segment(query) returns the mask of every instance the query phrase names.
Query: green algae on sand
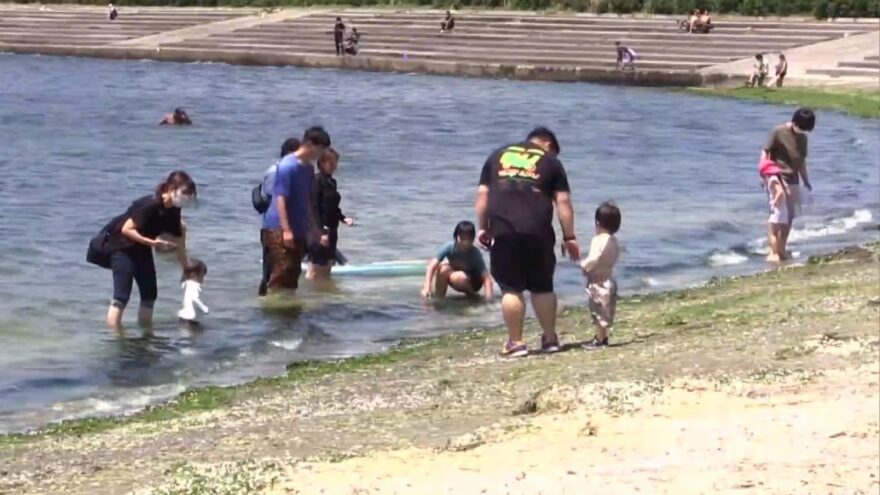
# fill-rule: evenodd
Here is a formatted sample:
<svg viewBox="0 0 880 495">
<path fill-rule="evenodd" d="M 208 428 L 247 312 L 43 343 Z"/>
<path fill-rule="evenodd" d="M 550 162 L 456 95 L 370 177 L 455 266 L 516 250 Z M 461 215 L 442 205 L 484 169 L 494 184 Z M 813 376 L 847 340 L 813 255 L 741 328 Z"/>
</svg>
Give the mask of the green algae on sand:
<svg viewBox="0 0 880 495">
<path fill-rule="evenodd" d="M 880 119 L 880 90 L 866 90 L 831 88 L 795 87 L 771 88 L 740 88 L 689 88 L 688 92 L 701 95 L 728 97 L 758 101 L 774 104 L 780 104 L 818 109 L 837 110 L 851 115 L 873 119 Z"/>
</svg>

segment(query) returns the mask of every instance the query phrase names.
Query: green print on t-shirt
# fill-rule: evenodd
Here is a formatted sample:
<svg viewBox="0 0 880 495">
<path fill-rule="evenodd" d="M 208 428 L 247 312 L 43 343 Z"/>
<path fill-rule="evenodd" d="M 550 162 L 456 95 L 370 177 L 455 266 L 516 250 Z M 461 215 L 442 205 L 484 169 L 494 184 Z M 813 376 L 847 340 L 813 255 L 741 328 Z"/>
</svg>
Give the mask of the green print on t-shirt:
<svg viewBox="0 0 880 495">
<path fill-rule="evenodd" d="M 544 151 L 533 149 L 528 149 L 517 146 L 511 146 L 504 151 L 499 160 L 501 166 L 498 173 L 499 177 L 514 180 L 523 180 L 534 181 L 538 179 L 537 168 L 537 163 L 544 155 Z"/>
</svg>

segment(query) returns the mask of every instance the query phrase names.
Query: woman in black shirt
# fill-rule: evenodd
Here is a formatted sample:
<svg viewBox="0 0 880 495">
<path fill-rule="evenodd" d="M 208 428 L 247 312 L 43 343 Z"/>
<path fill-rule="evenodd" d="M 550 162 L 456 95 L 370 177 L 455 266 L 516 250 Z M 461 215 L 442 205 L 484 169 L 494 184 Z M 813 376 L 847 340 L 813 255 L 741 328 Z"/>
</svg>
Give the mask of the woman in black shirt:
<svg viewBox="0 0 880 495">
<path fill-rule="evenodd" d="M 153 307 L 158 293 L 155 264 L 152 249 L 176 249 L 181 268 L 185 267 L 187 262 L 186 243 L 186 229 L 181 217 L 181 208 L 189 204 L 196 195 L 196 184 L 186 172 L 174 171 L 156 187 L 154 194 L 135 200 L 124 214 L 116 217 L 106 229 L 108 233 L 107 248 L 110 253 L 110 263 L 113 274 L 113 297 L 107 315 L 107 323 L 111 328 L 120 329 L 123 312 L 129 301 L 133 283 L 137 283 L 140 295 L 139 324 L 149 326 L 152 322 Z M 160 238 L 163 233 L 174 237 L 173 241 Z"/>
<path fill-rule="evenodd" d="M 341 197 L 337 188 L 337 183 L 333 175 L 338 168 L 339 154 L 332 148 L 328 148 L 322 156 L 318 163 L 319 170 L 315 177 L 315 181 L 312 188 L 312 206 L 316 224 L 322 232 L 320 241 L 312 245 L 309 250 L 310 265 L 306 276 L 307 280 L 328 279 L 336 258 L 339 224 L 344 223 L 349 226 L 354 226 L 354 220 L 344 215 L 340 207 Z"/>
</svg>

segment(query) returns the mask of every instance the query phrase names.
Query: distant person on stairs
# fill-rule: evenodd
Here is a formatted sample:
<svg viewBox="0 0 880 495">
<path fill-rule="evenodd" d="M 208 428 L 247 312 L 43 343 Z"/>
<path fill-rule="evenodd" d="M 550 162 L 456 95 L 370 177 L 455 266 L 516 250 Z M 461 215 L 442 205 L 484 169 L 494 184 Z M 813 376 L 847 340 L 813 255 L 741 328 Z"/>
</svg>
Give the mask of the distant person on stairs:
<svg viewBox="0 0 880 495">
<path fill-rule="evenodd" d="M 109 20 L 114 21 L 118 16 L 118 12 L 116 7 L 113 3 L 109 3 L 108 6 L 108 14 Z"/>
<path fill-rule="evenodd" d="M 761 54 L 756 54 L 755 57 L 756 62 L 753 65 L 753 71 L 747 83 L 748 88 L 749 87 L 763 86 L 766 78 L 769 72 L 769 60 Z"/>
<path fill-rule="evenodd" d="M 343 49 L 344 47 L 343 42 L 345 30 L 345 25 L 342 21 L 341 17 L 337 17 L 334 27 L 334 39 L 336 55 L 339 56 L 343 55 Z"/>
<path fill-rule="evenodd" d="M 628 70 L 635 71 L 635 60 L 637 56 L 635 51 L 628 47 L 621 45 L 620 41 L 616 41 L 615 44 L 617 56 L 617 68 L 620 70 Z"/>
<path fill-rule="evenodd" d="M 453 16 L 450 11 L 447 11 L 445 18 L 443 22 L 441 22 L 441 32 L 445 33 L 450 32 L 454 29 L 455 24 L 455 20 Z"/>
<path fill-rule="evenodd" d="M 351 34 L 349 36 L 346 41 L 344 49 L 344 53 L 350 55 L 357 55 L 359 51 L 358 46 L 360 38 L 360 34 L 356 28 L 352 28 Z"/>
<path fill-rule="evenodd" d="M 784 54 L 780 54 L 775 70 L 775 75 L 773 79 L 766 85 L 769 87 L 774 86 L 778 87 L 782 87 L 786 74 L 787 74 L 788 64 L 787 60 Z"/>
</svg>

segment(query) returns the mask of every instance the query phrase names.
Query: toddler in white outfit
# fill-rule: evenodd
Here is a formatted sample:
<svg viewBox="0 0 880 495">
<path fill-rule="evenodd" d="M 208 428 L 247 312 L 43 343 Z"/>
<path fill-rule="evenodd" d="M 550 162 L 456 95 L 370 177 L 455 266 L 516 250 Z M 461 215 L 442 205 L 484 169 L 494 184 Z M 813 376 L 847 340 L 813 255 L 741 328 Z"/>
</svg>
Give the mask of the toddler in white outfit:
<svg viewBox="0 0 880 495">
<path fill-rule="evenodd" d="M 207 267 L 203 262 L 197 259 L 190 259 L 187 264 L 184 270 L 184 280 L 181 285 L 184 294 L 182 307 L 178 314 L 180 320 L 189 323 L 197 323 L 197 317 L 196 306 L 200 309 L 202 313 L 209 314 L 209 308 L 201 301 L 200 296 L 205 277 L 207 273 Z"/>
<path fill-rule="evenodd" d="M 595 337 L 583 346 L 587 348 L 600 348 L 608 345 L 608 337 L 614 321 L 618 296 L 616 282 L 613 276 L 613 269 L 619 257 L 619 246 L 615 235 L 621 225 L 621 213 L 617 206 L 611 203 L 607 202 L 601 204 L 596 211 L 595 216 L 596 233 L 591 242 L 589 254 L 581 263 L 581 267 L 586 279 L 586 290 L 589 308 L 596 331 Z"/>
<path fill-rule="evenodd" d="M 789 208 L 789 197 L 791 193 L 782 176 L 782 171 L 776 163 L 766 159 L 760 165 L 759 172 L 768 195 L 769 210 L 768 227 L 768 241 L 769 253 L 766 259 L 770 262 L 779 262 L 786 257 L 785 250 L 785 229 L 790 226 L 792 218 Z"/>
</svg>

